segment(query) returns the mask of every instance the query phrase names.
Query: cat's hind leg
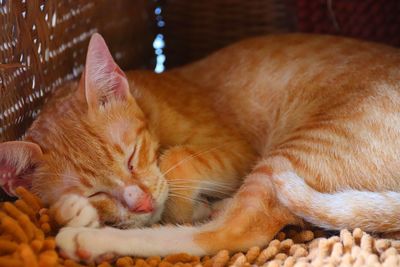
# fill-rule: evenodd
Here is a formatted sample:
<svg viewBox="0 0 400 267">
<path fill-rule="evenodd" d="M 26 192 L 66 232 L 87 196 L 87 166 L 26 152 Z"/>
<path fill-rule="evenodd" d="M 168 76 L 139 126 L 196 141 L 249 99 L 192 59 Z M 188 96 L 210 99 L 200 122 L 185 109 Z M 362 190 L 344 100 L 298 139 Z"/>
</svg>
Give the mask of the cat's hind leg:
<svg viewBox="0 0 400 267">
<path fill-rule="evenodd" d="M 353 229 L 359 227 L 366 231 L 377 232 L 395 232 L 400 231 L 400 192 L 391 191 L 377 192 L 355 190 L 350 188 L 344 189 L 338 192 L 330 193 L 319 192 L 306 183 L 304 179 L 300 177 L 293 171 L 285 171 L 273 175 L 273 179 L 277 190 L 277 195 L 280 201 L 296 215 L 320 227 L 330 229 Z"/>
</svg>

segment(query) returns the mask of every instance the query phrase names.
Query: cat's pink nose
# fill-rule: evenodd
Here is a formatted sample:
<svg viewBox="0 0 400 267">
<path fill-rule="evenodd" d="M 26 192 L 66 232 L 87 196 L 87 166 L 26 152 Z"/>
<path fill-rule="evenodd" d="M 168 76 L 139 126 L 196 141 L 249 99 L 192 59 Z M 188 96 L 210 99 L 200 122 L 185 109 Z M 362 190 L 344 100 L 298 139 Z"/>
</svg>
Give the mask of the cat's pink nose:
<svg viewBox="0 0 400 267">
<path fill-rule="evenodd" d="M 153 201 L 152 197 L 137 186 L 135 185 L 131 185 L 133 186 L 128 186 L 124 188 L 123 193 L 123 199 L 125 203 L 128 207 L 130 211 L 134 212 L 147 213 L 152 212 L 154 209 Z"/>
<path fill-rule="evenodd" d="M 135 212 L 151 213 L 154 209 L 152 197 L 147 194 L 145 194 L 145 196 L 140 199 L 139 200 L 133 210 Z"/>
</svg>

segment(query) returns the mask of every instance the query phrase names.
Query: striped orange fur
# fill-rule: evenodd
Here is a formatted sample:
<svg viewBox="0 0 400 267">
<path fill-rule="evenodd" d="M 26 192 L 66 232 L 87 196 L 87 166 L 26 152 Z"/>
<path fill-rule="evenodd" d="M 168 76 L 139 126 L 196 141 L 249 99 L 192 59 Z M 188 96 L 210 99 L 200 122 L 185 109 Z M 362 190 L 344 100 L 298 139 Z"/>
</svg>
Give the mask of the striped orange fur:
<svg viewBox="0 0 400 267">
<path fill-rule="evenodd" d="M 0 145 L 0 161 L 4 172 L 14 177 L 26 177 L 32 181 L 32 187 L 52 208 L 59 222 L 67 226 L 57 235 L 57 243 L 70 257 L 78 258 L 83 250 L 89 257 L 85 260 L 94 260 L 109 252 L 145 256 L 185 252 L 201 255 L 227 248 L 233 251 L 245 250 L 254 245 L 264 245 L 286 224 L 302 224 L 304 220 L 329 229 L 352 228 L 360 227 L 368 231 L 381 232 L 400 231 L 400 125 L 400 52 L 395 48 L 340 37 L 292 34 L 255 38 L 243 41 L 221 50 L 202 60 L 160 75 L 145 71 L 129 71 L 125 75 L 113 61 L 101 37 L 95 34 L 90 43 L 85 71 L 79 84 L 73 84 L 59 91 L 46 106 L 27 134 L 24 143 L 13 142 Z M 108 225 L 124 228 L 147 225 L 160 220 L 175 223 L 196 222 L 208 219 L 215 211 L 210 200 L 227 198 L 218 209 L 216 217 L 201 225 L 180 227 L 166 226 L 153 229 L 121 229 L 97 226 Z"/>
</svg>

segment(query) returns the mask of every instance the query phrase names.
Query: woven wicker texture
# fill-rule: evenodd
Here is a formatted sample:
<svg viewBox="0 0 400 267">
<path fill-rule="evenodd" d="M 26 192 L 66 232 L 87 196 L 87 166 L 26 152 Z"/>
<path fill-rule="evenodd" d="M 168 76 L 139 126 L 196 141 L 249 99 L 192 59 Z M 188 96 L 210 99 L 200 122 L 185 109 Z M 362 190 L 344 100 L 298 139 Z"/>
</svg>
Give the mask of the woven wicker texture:
<svg viewBox="0 0 400 267">
<path fill-rule="evenodd" d="M 256 0 L 218 0 L 198 1 L 176 0 L 160 1 L 162 9 L 161 15 L 165 22 L 165 27 L 161 30 L 165 35 L 167 60 L 166 65 L 169 67 L 183 64 L 202 57 L 217 49 L 240 39 L 251 36 L 272 33 L 293 31 L 294 27 L 294 17 L 289 7 L 293 5 L 291 0 L 266 0 L 262 1 Z"/>
<path fill-rule="evenodd" d="M 0 132 L 0 142 L 20 137 L 31 123 L 50 92 L 67 80 L 75 78 L 80 74 L 85 57 L 88 41 L 92 33 L 97 31 L 103 34 L 110 46 L 115 58 L 122 67 L 129 68 L 141 66 L 151 58 L 152 51 L 151 47 L 153 23 L 149 14 L 150 7 L 147 6 L 150 1 L 142 0 L 109 1 L 105 0 L 44 1 L 32 0 L 27 1 L 9 0 L 2 0 L 0 4 Z"/>
<path fill-rule="evenodd" d="M 386 43 L 391 45 L 400 46 L 400 12 L 400 1 L 396 0 L 328 0 L 320 1 L 296 0 L 296 5 L 298 24 L 298 30 L 308 32 L 337 34 Z"/>
</svg>

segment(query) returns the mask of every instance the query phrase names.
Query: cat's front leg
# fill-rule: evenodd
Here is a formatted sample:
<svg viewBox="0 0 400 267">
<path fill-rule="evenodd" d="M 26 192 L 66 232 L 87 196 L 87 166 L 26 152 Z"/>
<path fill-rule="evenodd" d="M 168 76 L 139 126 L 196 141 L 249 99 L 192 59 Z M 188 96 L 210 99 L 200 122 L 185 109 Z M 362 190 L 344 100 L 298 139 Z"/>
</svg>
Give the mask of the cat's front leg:
<svg viewBox="0 0 400 267">
<path fill-rule="evenodd" d="M 231 252 L 244 251 L 253 246 L 265 246 L 281 228 L 288 224 L 298 224 L 297 218 L 286 208 L 277 201 L 276 194 L 271 175 L 265 173 L 261 167 L 247 177 L 244 184 L 233 198 L 222 204 L 222 210 L 217 217 L 203 225 L 187 226 L 163 226 L 155 228 L 134 229 L 98 228 L 77 228 L 65 227 L 56 237 L 56 242 L 60 249 L 67 256 L 74 259 L 80 259 L 89 262 L 102 259 L 106 255 L 125 255 L 147 257 L 156 255 L 163 256 L 176 253 L 186 253 L 199 256 L 216 253 L 222 249 L 227 249 Z"/>
<path fill-rule="evenodd" d="M 218 217 L 202 225 L 188 226 L 163 226 L 155 228 L 135 229 L 126 230 L 111 228 L 65 228 L 56 236 L 56 242 L 60 249 L 69 257 L 90 261 L 100 259 L 105 255 L 127 255 L 145 257 L 157 255 L 162 256 L 181 252 L 199 256 L 216 254 L 220 249 L 226 249 L 232 252 L 245 251 L 254 246 L 265 246 L 283 226 L 290 224 L 301 224 L 302 220 L 294 214 L 279 201 L 280 187 L 283 183 L 273 178 L 292 169 L 289 161 L 280 158 L 274 161 L 261 162 L 246 178 L 243 184 L 236 194 L 227 203 Z"/>
<path fill-rule="evenodd" d="M 87 262 L 91 262 L 95 261 L 100 262 L 106 258 L 113 257 L 117 255 L 116 251 L 119 251 L 119 246 L 121 243 L 118 239 L 118 235 L 115 235 L 113 228 L 102 228 L 70 227 L 63 227 L 56 237 L 57 244 L 61 247 L 60 254 L 71 259 L 78 260 L 83 260 Z"/>
<path fill-rule="evenodd" d="M 211 210 L 210 219 L 213 219 L 219 216 L 223 211 L 228 209 L 231 204 L 233 198 L 226 198 L 212 204 L 211 206 Z"/>
<path fill-rule="evenodd" d="M 70 193 L 64 195 L 54 204 L 50 207 L 50 212 L 57 223 L 62 226 L 79 227 L 83 226 L 88 227 L 99 227 L 99 217 L 96 209 L 92 205 L 87 198 L 79 195 Z"/>
<path fill-rule="evenodd" d="M 208 219 L 212 216 L 213 209 L 206 197 L 210 197 L 216 199 L 221 199 L 232 196 L 234 192 L 240 184 L 242 175 L 249 164 L 248 161 L 252 159 L 252 155 L 244 146 L 217 144 L 206 144 L 199 146 L 190 145 L 173 147 L 165 152 L 160 161 L 160 168 L 169 184 L 170 194 L 166 203 L 166 211 L 163 215 L 163 220 L 167 222 L 176 223 L 183 223 L 200 221 Z"/>
<path fill-rule="evenodd" d="M 165 256 L 182 252 L 194 255 L 205 255 L 206 251 L 197 244 L 194 240 L 194 235 L 201 230 L 197 227 L 183 226 L 178 227 L 174 226 L 161 226 L 163 227 L 136 229 L 120 229 L 109 227 L 100 228 L 72 227 L 65 227 L 56 235 L 56 242 L 63 256 L 76 260 L 82 260 L 86 262 L 100 262 L 113 256 L 132 255 L 143 257 L 156 256 Z"/>
</svg>

